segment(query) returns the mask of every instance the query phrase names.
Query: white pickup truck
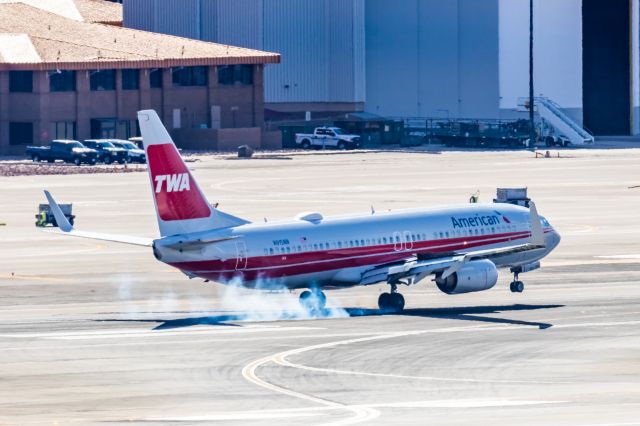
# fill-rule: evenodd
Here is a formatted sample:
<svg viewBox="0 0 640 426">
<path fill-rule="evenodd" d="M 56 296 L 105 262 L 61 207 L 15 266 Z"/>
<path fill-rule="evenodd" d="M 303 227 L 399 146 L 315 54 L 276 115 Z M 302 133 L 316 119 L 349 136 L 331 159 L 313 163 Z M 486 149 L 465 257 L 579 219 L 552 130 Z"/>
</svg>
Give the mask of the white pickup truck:
<svg viewBox="0 0 640 426">
<path fill-rule="evenodd" d="M 308 149 L 313 147 L 330 148 L 336 148 L 342 150 L 360 148 L 360 136 L 358 135 L 346 134 L 342 129 L 335 127 L 317 127 L 313 134 L 296 134 L 296 145 L 304 149 Z"/>
</svg>

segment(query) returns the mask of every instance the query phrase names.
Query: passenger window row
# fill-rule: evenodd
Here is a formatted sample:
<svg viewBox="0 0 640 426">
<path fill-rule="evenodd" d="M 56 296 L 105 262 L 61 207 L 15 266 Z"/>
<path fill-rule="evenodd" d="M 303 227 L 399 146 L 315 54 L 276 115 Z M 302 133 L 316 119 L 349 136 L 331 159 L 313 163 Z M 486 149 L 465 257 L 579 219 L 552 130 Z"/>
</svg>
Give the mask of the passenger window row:
<svg viewBox="0 0 640 426">
<path fill-rule="evenodd" d="M 383 236 L 375 238 L 357 239 L 333 242 L 324 242 L 311 244 L 297 245 L 291 245 L 268 248 L 264 248 L 264 255 L 287 254 L 339 249 L 346 248 L 367 247 L 379 245 L 395 244 L 403 242 L 415 242 L 421 239 L 426 241 L 426 233 L 405 235 L 406 241 L 403 240 L 398 232 L 397 235 L 388 236 Z"/>
<path fill-rule="evenodd" d="M 376 238 L 356 239 L 333 242 L 323 242 L 310 244 L 290 245 L 267 248 L 264 249 L 264 256 L 272 255 L 298 253 L 310 252 L 348 248 L 365 247 L 380 245 L 407 243 L 409 242 L 413 243 L 427 240 L 427 235 L 424 233 L 406 233 L 402 236 L 399 232 L 389 236 L 381 236 Z M 511 232 L 518 230 L 514 224 L 483 228 L 479 228 L 447 231 L 433 233 L 433 239 L 436 240 L 469 236 L 490 235 L 498 233 Z"/>
</svg>

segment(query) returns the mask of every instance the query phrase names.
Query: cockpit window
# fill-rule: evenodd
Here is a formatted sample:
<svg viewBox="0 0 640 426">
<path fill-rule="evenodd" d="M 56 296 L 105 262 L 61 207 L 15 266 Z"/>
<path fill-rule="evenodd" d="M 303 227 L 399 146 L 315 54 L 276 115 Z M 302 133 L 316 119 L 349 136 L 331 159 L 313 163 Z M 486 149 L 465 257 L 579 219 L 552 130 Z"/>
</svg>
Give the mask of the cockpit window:
<svg viewBox="0 0 640 426">
<path fill-rule="evenodd" d="M 542 226 L 545 227 L 550 227 L 550 223 L 547 220 L 547 219 L 541 216 L 540 217 L 540 221 Z"/>
</svg>

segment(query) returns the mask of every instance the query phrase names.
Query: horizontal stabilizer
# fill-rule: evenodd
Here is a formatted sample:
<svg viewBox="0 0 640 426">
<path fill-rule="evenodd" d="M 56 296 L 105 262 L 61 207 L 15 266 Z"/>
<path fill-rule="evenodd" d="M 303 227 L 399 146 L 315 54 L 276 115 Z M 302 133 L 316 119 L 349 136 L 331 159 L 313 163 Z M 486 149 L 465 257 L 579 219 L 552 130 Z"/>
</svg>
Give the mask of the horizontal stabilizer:
<svg viewBox="0 0 640 426">
<path fill-rule="evenodd" d="M 74 229 L 70 231 L 64 231 L 56 229 L 45 229 L 44 232 L 89 239 L 105 241 L 139 246 L 152 247 L 154 239 L 150 238 L 132 236 L 113 234 L 109 234 L 93 232 L 78 231 Z"/>
<path fill-rule="evenodd" d="M 126 244 L 151 247 L 154 239 L 150 238 L 122 235 L 108 234 L 93 232 L 77 231 L 72 226 L 49 191 L 45 190 L 44 192 L 49 203 L 50 210 L 54 216 L 59 229 L 43 230 L 46 232 L 82 238 L 122 243 Z"/>
</svg>

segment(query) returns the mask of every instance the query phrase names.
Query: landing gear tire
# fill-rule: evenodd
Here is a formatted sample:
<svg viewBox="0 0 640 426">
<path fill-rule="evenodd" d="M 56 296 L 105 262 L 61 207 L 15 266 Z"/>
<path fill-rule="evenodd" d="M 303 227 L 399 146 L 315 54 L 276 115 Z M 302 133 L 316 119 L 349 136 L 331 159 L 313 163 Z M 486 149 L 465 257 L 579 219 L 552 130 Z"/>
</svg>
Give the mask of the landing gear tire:
<svg viewBox="0 0 640 426">
<path fill-rule="evenodd" d="M 399 293 L 383 293 L 379 296 L 378 303 L 379 309 L 386 312 L 395 312 L 393 313 L 401 312 L 404 308 L 405 304 L 405 300 L 403 296 Z"/>
<path fill-rule="evenodd" d="M 302 307 L 310 313 L 316 313 L 321 311 L 325 309 L 326 303 L 326 295 L 321 291 L 314 291 L 306 290 L 301 293 L 299 297 L 299 301 Z"/>
<path fill-rule="evenodd" d="M 524 283 L 521 281 L 513 281 L 512 283 L 511 281 L 510 288 L 511 292 L 516 293 L 522 293 L 524 290 Z"/>
</svg>

